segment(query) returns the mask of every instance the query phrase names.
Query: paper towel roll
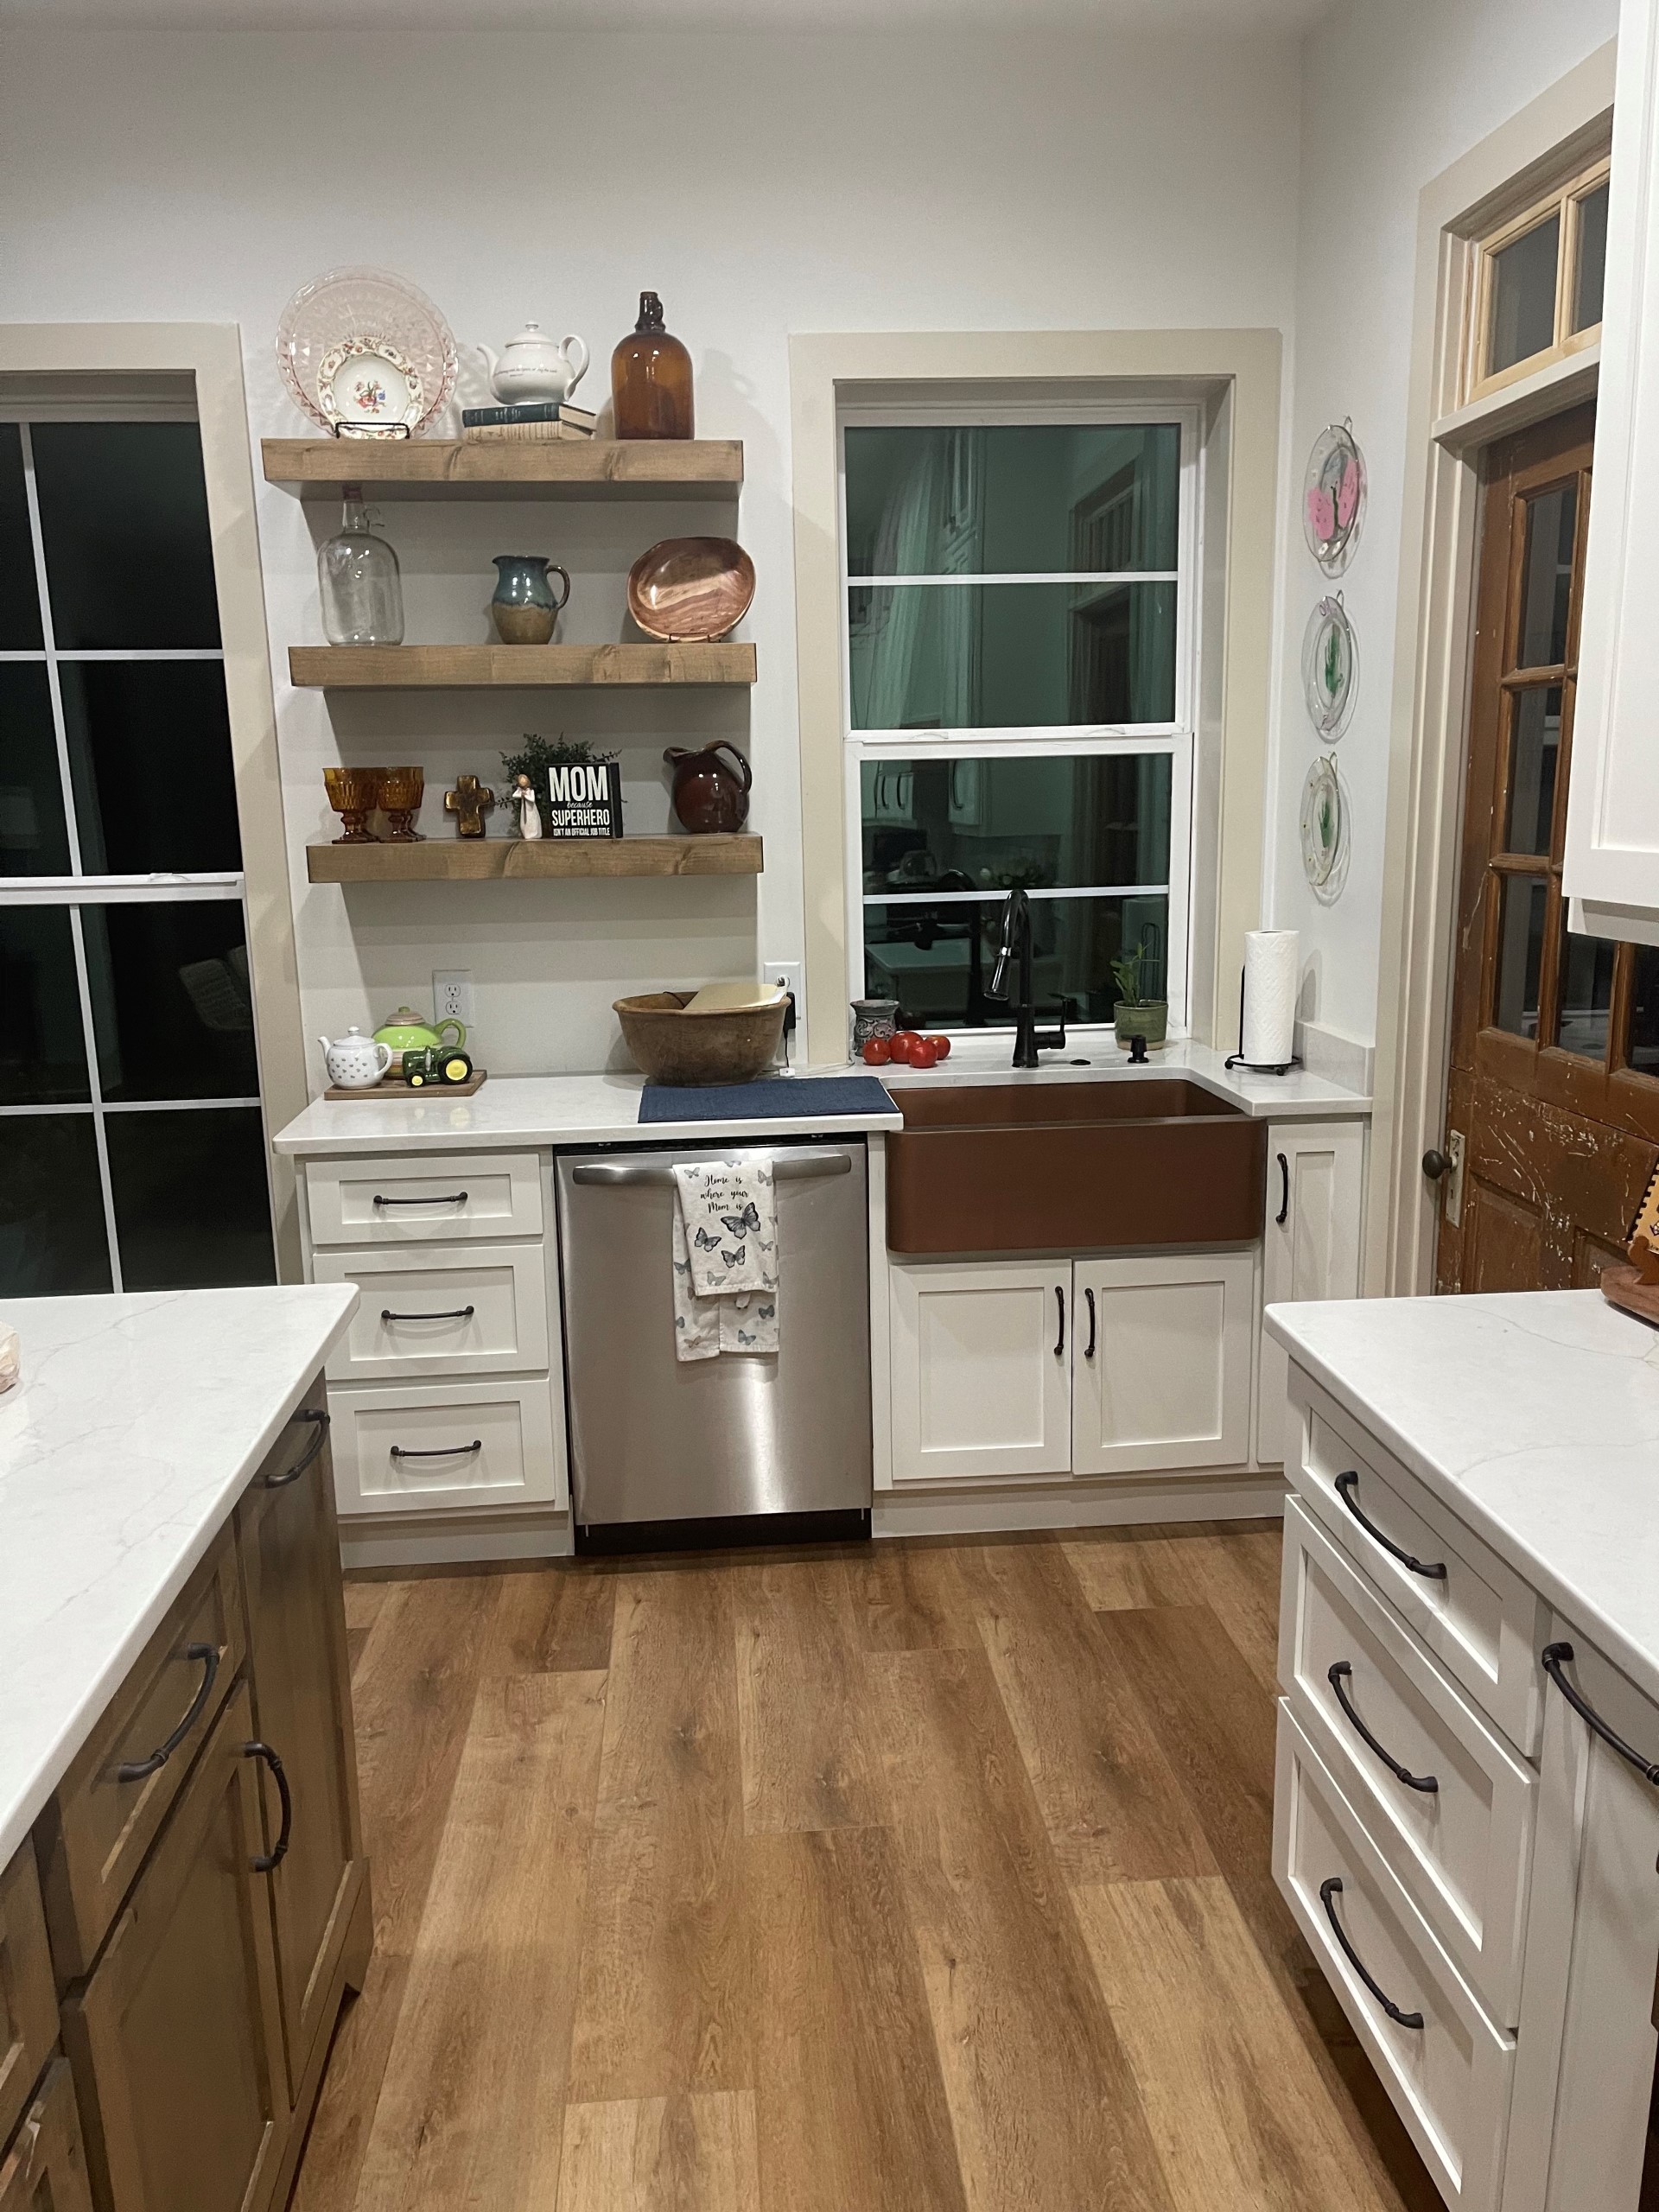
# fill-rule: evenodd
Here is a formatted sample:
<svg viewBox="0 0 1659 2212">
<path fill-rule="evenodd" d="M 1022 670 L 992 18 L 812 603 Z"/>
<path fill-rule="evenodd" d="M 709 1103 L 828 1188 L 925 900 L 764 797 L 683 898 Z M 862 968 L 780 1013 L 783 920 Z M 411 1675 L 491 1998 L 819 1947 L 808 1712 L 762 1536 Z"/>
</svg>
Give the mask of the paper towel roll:
<svg viewBox="0 0 1659 2212">
<path fill-rule="evenodd" d="M 1242 1049 L 1242 1059 L 1255 1066 L 1275 1067 L 1290 1062 L 1294 1052 L 1294 1030 L 1299 978 L 1299 934 L 1295 930 L 1249 931 L 1246 935 Z"/>
</svg>

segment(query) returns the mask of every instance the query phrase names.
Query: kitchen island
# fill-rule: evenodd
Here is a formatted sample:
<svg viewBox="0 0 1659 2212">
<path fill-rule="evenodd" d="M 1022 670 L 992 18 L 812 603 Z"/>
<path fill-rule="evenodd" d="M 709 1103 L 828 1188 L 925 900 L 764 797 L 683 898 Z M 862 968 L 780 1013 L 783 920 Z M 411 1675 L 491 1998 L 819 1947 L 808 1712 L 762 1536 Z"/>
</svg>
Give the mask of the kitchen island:
<svg viewBox="0 0 1659 2212">
<path fill-rule="evenodd" d="M 331 1463 L 320 1371 L 357 1303 L 353 1289 L 318 1286 L 20 1300 L 3 1310 L 21 1340 L 22 1377 L 0 1406 L 0 2201 L 135 2212 L 158 2204 L 262 2208 L 283 2200 L 300 2151 L 344 1989 L 360 1986 L 371 1941 L 368 1871 L 360 1840 Z"/>
</svg>

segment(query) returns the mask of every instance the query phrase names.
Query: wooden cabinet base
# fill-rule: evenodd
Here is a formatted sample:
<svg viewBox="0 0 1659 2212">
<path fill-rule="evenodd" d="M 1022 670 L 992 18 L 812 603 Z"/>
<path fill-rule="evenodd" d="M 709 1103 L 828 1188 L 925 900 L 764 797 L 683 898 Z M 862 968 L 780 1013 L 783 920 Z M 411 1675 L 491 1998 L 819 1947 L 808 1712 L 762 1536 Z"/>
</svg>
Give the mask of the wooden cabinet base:
<svg viewBox="0 0 1659 2212">
<path fill-rule="evenodd" d="M 69 2064 L 60 2057 L 43 2076 L 10 2153 L 0 2160 L 0 2212 L 92 2212 L 86 2158 Z"/>
<path fill-rule="evenodd" d="M 362 1991 L 374 1940 L 368 1861 L 355 1864 L 348 1878 L 350 1901 L 346 1911 L 343 1936 L 321 2007 L 318 2031 L 297 2088 L 286 2143 L 277 2173 L 271 2202 L 274 2209 L 287 2205 L 320 2090 L 338 2016 L 346 1993 Z"/>
</svg>

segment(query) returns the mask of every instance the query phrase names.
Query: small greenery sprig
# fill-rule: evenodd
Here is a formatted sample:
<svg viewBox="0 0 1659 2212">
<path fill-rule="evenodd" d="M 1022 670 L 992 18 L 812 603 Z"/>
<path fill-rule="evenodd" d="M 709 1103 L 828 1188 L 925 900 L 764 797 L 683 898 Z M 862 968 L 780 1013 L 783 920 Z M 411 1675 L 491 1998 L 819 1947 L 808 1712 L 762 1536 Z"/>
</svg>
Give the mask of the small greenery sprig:
<svg viewBox="0 0 1659 2212">
<path fill-rule="evenodd" d="M 519 752 L 500 757 L 510 790 L 521 774 L 529 778 L 546 829 L 551 804 L 550 775 L 551 768 L 583 765 L 609 765 L 619 758 L 615 751 L 597 752 L 588 741 L 569 741 L 562 733 L 552 743 L 538 734 L 524 733 Z"/>
<path fill-rule="evenodd" d="M 1144 938 L 1133 951 L 1114 959 L 1110 964 L 1118 995 L 1118 1003 L 1126 1007 L 1135 1007 L 1155 1002 L 1142 997 L 1141 983 L 1143 966 L 1154 952 L 1151 939 Z"/>
</svg>

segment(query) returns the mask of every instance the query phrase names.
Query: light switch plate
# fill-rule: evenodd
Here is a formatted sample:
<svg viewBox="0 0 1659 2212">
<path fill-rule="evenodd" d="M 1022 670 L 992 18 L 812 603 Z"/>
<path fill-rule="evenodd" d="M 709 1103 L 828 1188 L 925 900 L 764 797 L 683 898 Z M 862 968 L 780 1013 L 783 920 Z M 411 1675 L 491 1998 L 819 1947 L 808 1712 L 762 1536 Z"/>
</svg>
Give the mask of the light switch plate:
<svg viewBox="0 0 1659 2212">
<path fill-rule="evenodd" d="M 453 1019 L 470 1027 L 473 1019 L 471 973 L 463 971 L 433 971 L 434 1022 Z"/>
</svg>

